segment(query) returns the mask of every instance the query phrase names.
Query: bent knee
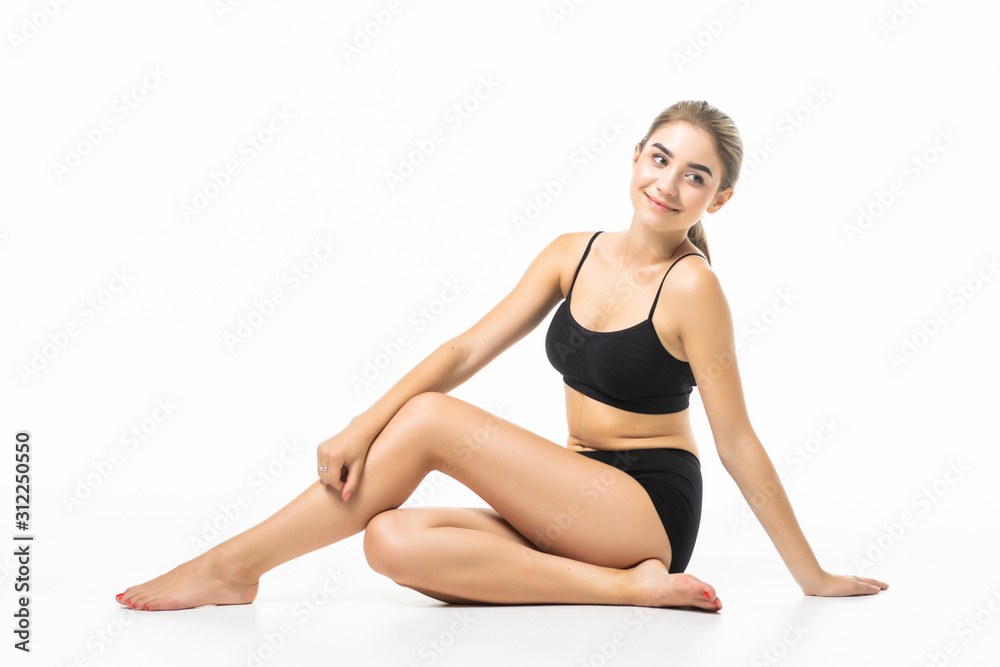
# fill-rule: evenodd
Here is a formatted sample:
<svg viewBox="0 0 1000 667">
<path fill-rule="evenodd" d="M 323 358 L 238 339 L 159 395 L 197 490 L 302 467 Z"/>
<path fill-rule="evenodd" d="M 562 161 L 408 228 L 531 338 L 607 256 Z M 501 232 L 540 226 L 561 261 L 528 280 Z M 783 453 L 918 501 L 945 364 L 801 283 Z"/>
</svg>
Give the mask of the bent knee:
<svg viewBox="0 0 1000 667">
<path fill-rule="evenodd" d="M 395 416 L 408 423 L 416 422 L 421 423 L 432 422 L 439 418 L 449 397 L 445 393 L 430 391 L 426 391 L 415 395 L 406 401 L 397 411 Z"/>
<path fill-rule="evenodd" d="M 410 542 L 408 535 L 413 527 L 413 518 L 407 509 L 391 509 L 378 514 L 372 518 L 367 525 L 363 540 L 363 548 L 367 561 L 374 571 L 394 579 L 402 575 L 405 568 L 407 547 Z"/>
</svg>

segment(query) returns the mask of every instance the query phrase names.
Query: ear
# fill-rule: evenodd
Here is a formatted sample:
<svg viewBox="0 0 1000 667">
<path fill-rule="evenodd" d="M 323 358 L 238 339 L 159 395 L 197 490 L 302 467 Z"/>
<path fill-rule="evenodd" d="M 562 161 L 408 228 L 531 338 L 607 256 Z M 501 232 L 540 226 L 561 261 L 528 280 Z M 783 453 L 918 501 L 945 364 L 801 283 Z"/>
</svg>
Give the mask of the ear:
<svg viewBox="0 0 1000 667">
<path fill-rule="evenodd" d="M 709 213 L 714 213 L 720 209 L 731 199 L 735 192 L 734 186 L 730 186 L 718 194 L 711 205 L 705 210 Z"/>
<path fill-rule="evenodd" d="M 641 152 L 641 144 L 637 142 L 634 152 L 632 160 L 633 168 L 637 165 L 637 162 Z"/>
</svg>

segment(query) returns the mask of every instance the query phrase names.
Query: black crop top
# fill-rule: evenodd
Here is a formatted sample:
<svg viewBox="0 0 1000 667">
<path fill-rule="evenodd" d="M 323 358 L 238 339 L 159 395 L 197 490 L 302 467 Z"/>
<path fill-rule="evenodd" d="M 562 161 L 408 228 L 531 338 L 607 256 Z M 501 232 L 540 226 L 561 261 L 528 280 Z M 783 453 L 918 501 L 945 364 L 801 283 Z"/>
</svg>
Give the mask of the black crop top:
<svg viewBox="0 0 1000 667">
<path fill-rule="evenodd" d="M 690 255 L 703 256 L 698 253 L 689 253 L 676 260 L 664 275 L 646 320 L 620 331 L 596 332 L 583 328 L 573 317 L 569 307 L 573 286 L 594 239 L 602 232 L 598 231 L 591 238 L 577 268 L 567 296 L 557 309 L 550 323 L 545 340 L 546 354 L 553 367 L 563 375 L 565 384 L 598 401 L 628 411 L 647 414 L 662 414 L 678 412 L 688 407 L 690 394 L 696 383 L 690 365 L 675 358 L 663 346 L 652 323 L 652 316 L 666 276 L 679 260 Z"/>
</svg>

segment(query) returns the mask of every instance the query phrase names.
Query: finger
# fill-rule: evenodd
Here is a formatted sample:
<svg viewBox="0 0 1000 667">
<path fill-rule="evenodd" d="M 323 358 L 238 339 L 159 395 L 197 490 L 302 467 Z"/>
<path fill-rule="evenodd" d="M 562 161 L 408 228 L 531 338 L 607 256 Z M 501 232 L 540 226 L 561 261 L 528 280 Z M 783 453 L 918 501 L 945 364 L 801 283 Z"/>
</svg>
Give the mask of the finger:
<svg viewBox="0 0 1000 667">
<path fill-rule="evenodd" d="M 884 589 L 888 588 L 888 584 L 879 580 L 871 578 L 866 577 L 854 576 L 852 574 L 851 578 L 857 581 L 862 583 L 871 585 L 875 589 L 871 592 L 877 592 Z"/>
<path fill-rule="evenodd" d="M 341 466 L 336 459 L 332 459 L 319 465 L 317 471 L 320 481 L 339 490 L 339 483 L 337 479 L 338 476 L 336 472 L 340 470 Z M 326 468 L 326 470 L 322 470 L 319 468 Z"/>
<path fill-rule="evenodd" d="M 361 475 L 364 465 L 362 461 L 358 461 L 349 469 L 343 491 L 343 497 L 346 502 L 358 487 Z"/>
<path fill-rule="evenodd" d="M 329 471 L 325 475 L 325 482 L 330 486 L 339 491 L 343 489 L 344 478 L 342 472 L 343 468 L 350 464 L 342 458 L 338 458 L 331 461 L 329 465 Z"/>
<path fill-rule="evenodd" d="M 876 586 L 863 582 L 859 581 L 857 584 L 858 590 L 857 594 L 866 595 L 876 594 L 876 593 L 880 592 L 880 588 Z"/>
</svg>

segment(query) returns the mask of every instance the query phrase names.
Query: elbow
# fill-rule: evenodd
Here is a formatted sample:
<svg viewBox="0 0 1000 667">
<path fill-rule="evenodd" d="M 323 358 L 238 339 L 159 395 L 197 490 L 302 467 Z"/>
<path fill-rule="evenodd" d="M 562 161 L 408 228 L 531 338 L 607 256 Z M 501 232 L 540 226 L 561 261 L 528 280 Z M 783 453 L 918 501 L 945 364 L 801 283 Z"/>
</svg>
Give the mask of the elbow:
<svg viewBox="0 0 1000 667">
<path fill-rule="evenodd" d="M 737 451 L 734 447 L 717 443 L 717 450 L 719 458 L 724 468 L 732 474 L 732 467 L 739 456 Z"/>
<path fill-rule="evenodd" d="M 471 351 L 465 341 L 460 337 L 456 337 L 444 342 L 439 348 L 443 353 L 447 354 L 452 361 L 451 366 L 456 373 L 463 376 L 471 367 Z"/>
<path fill-rule="evenodd" d="M 728 471 L 732 465 L 738 465 L 739 461 L 745 454 L 758 448 L 762 450 L 763 446 L 761 442 L 755 435 L 751 434 L 750 436 L 736 439 L 726 442 L 717 443 L 717 448 L 720 460 Z"/>
</svg>

